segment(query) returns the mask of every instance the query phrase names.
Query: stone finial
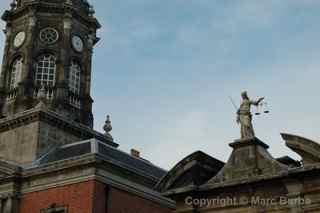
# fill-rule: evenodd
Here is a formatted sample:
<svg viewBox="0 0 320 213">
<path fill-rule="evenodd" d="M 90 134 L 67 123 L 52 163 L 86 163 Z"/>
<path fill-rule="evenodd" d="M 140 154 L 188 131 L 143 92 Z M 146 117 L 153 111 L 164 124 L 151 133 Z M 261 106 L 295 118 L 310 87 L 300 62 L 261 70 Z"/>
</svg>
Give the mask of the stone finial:
<svg viewBox="0 0 320 213">
<path fill-rule="evenodd" d="M 92 33 L 88 35 L 88 40 L 87 38 L 89 46 L 92 47 L 93 47 L 96 39 L 96 35 L 93 33 Z"/>
<path fill-rule="evenodd" d="M 35 108 L 47 109 L 46 108 L 46 93 L 44 85 L 41 85 L 41 86 L 37 94 L 37 97 L 39 101 Z"/>
<path fill-rule="evenodd" d="M 32 28 L 32 27 L 36 26 L 36 24 L 37 20 L 35 16 L 31 16 L 30 15 L 29 20 L 28 26 Z"/>
<path fill-rule="evenodd" d="M 16 0 L 13 0 L 11 4 L 10 3 L 11 9 L 12 11 L 16 9 L 17 5 Z"/>
<path fill-rule="evenodd" d="M 46 104 L 41 100 L 39 102 L 35 107 L 37 109 L 39 109 L 46 110 L 47 108 Z"/>
<path fill-rule="evenodd" d="M 90 5 L 89 8 L 89 16 L 92 17 L 95 13 L 95 11 L 92 5 Z"/>
<path fill-rule="evenodd" d="M 107 121 L 106 119 L 105 124 L 103 128 L 105 132 L 105 135 L 111 137 L 112 137 L 110 133 L 112 131 L 112 127 L 111 122 L 110 115 L 107 115 Z"/>
<path fill-rule="evenodd" d="M 43 100 L 41 99 L 46 99 L 46 91 L 44 85 L 42 84 L 38 92 L 37 97 L 37 98 Z"/>
<path fill-rule="evenodd" d="M 66 0 L 66 3 L 70 5 L 74 5 L 73 4 L 72 0 Z"/>
</svg>

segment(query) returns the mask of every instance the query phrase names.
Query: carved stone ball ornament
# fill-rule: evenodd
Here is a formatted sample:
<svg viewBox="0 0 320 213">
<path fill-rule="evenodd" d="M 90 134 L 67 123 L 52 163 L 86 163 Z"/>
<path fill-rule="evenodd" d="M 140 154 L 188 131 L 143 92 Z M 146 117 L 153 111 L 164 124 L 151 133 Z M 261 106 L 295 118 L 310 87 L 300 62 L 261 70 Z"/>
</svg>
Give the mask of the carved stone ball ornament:
<svg viewBox="0 0 320 213">
<path fill-rule="evenodd" d="M 108 133 L 112 131 L 112 127 L 110 117 L 110 115 L 107 115 L 107 121 L 106 119 L 105 124 L 103 128 L 104 129 L 106 133 Z"/>
</svg>

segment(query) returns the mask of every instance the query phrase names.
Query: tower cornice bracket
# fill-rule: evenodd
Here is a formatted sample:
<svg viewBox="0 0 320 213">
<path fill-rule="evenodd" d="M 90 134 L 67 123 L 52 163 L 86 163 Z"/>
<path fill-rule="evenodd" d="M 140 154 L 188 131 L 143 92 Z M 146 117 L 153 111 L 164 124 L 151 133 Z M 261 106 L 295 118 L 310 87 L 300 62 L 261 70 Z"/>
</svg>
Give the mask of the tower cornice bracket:
<svg viewBox="0 0 320 213">
<path fill-rule="evenodd" d="M 1 18 L 2 20 L 7 22 L 7 20 L 8 22 L 10 17 L 12 13 L 12 12 L 8 10 L 4 10 L 6 11 L 2 14 Z"/>
</svg>

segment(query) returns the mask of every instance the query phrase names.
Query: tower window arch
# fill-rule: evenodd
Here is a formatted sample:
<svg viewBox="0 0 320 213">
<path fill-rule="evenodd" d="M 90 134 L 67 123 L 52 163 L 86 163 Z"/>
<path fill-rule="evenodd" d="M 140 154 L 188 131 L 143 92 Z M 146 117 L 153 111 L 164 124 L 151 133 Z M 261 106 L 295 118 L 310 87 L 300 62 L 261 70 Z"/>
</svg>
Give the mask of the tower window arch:
<svg viewBox="0 0 320 213">
<path fill-rule="evenodd" d="M 18 57 L 13 61 L 10 74 L 9 85 L 9 89 L 11 90 L 17 87 L 19 82 L 21 81 L 21 77 L 23 64 L 23 59 L 22 57 Z"/>
<path fill-rule="evenodd" d="M 80 87 L 81 73 L 81 69 L 80 64 L 73 60 L 71 63 L 69 73 L 69 90 L 73 93 L 77 95 L 81 94 L 80 93 Z"/>
<path fill-rule="evenodd" d="M 49 54 L 46 54 L 39 57 L 36 66 L 36 74 L 35 79 L 37 84 L 40 85 L 54 86 L 55 85 L 56 67 L 56 59 L 53 55 Z"/>
</svg>

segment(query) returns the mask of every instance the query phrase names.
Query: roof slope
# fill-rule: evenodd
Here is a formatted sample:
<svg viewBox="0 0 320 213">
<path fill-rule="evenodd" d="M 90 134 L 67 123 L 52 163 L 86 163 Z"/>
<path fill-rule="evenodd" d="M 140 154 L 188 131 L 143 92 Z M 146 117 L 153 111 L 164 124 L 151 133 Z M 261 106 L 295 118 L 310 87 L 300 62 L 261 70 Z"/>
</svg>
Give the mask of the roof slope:
<svg viewBox="0 0 320 213">
<path fill-rule="evenodd" d="M 156 179 L 160 179 L 164 175 L 166 174 L 166 171 L 156 166 L 150 162 L 142 158 L 132 156 L 118 149 L 100 141 L 96 139 L 91 139 L 82 141 L 58 147 L 55 148 L 46 154 L 41 157 L 38 161 L 39 164 L 44 164 L 64 160 L 89 154 L 96 154 L 100 156 L 116 165 L 145 175 L 151 176 Z"/>
</svg>

